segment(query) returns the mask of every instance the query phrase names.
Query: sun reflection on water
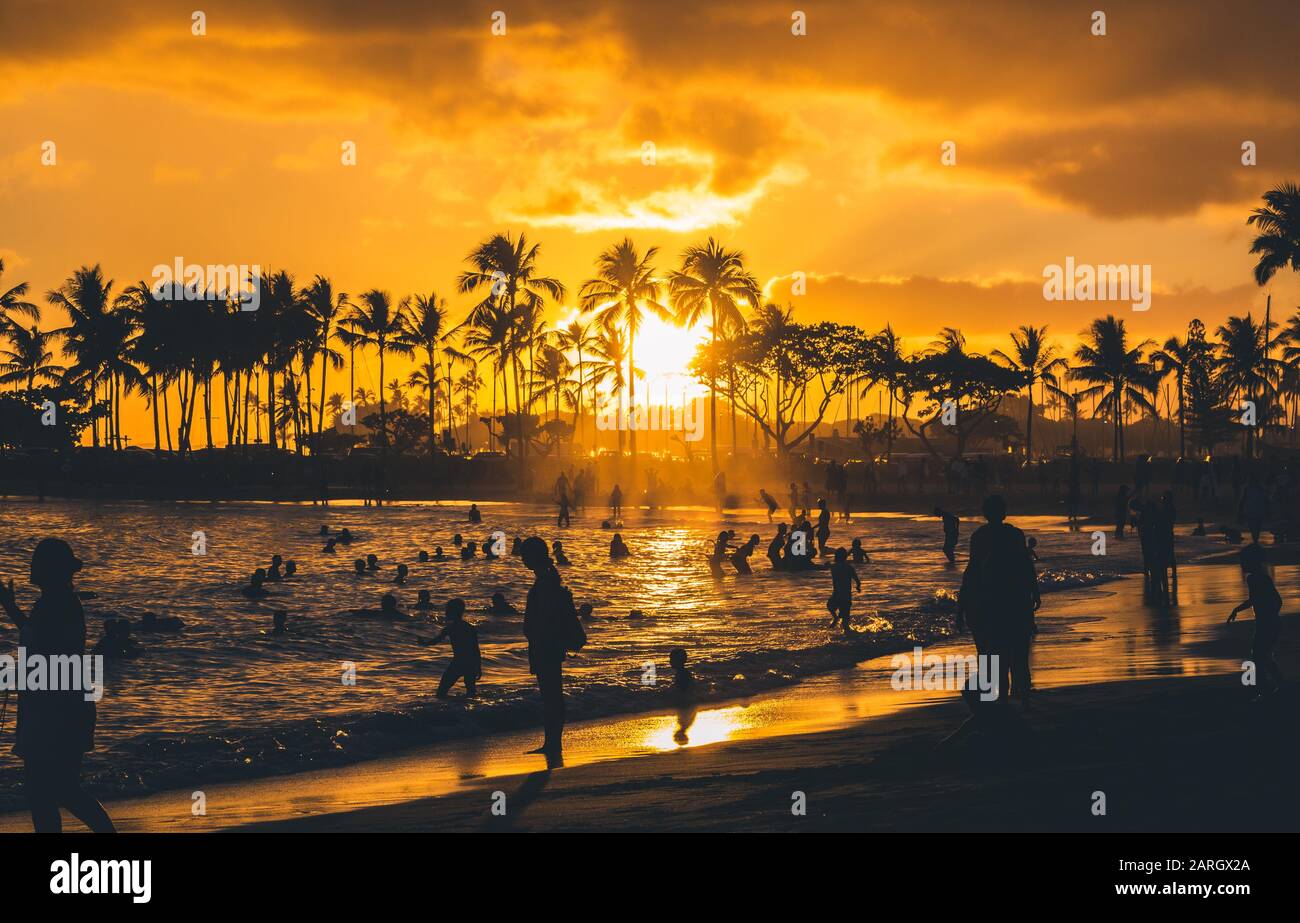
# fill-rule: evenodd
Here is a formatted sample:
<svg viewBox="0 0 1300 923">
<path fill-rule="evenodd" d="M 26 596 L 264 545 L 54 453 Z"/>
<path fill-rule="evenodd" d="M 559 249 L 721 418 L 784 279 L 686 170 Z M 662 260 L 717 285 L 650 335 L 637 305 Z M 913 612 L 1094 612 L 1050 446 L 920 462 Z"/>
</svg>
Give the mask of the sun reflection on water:
<svg viewBox="0 0 1300 923">
<path fill-rule="evenodd" d="M 694 712 L 685 711 L 676 715 L 660 716 L 650 719 L 650 726 L 642 743 L 644 747 L 657 751 L 668 751 L 721 742 L 729 739 L 742 730 L 754 726 L 755 722 L 749 718 L 746 707 L 738 705 Z"/>
</svg>

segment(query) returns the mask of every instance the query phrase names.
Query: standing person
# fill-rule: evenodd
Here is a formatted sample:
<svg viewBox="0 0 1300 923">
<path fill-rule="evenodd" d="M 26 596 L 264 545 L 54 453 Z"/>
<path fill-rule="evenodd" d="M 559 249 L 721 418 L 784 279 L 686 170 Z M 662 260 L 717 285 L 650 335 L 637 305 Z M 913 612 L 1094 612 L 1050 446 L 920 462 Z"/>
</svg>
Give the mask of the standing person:
<svg viewBox="0 0 1300 923">
<path fill-rule="evenodd" d="M 1114 506 L 1115 538 L 1121 540 L 1125 538 L 1124 530 L 1128 521 L 1129 511 L 1129 490 L 1127 485 L 1121 484 L 1117 491 Z"/>
<path fill-rule="evenodd" d="M 798 485 L 793 480 L 789 486 L 789 497 L 790 503 L 789 512 L 792 521 L 796 520 L 799 512 L 799 501 L 800 497 Z"/>
<path fill-rule="evenodd" d="M 1253 474 L 1249 478 L 1247 485 L 1241 495 L 1239 510 L 1241 520 L 1245 522 L 1254 542 L 1258 544 L 1262 531 L 1264 522 L 1270 513 L 1270 505 L 1268 496 L 1261 484 L 1258 476 Z"/>
<path fill-rule="evenodd" d="M 779 507 L 777 501 L 764 489 L 760 487 L 758 498 L 765 504 L 767 512 L 767 521 L 771 523 L 775 512 Z"/>
<path fill-rule="evenodd" d="M 968 565 L 964 574 L 958 602 L 957 626 L 960 631 L 969 623 L 979 655 L 997 657 L 997 700 L 1004 703 L 1012 693 L 1024 702 L 1032 687 L 1029 666 L 1030 641 L 1037 630 L 1034 615 L 1041 603 L 1035 573 L 1023 531 L 1005 522 L 1006 504 L 1001 495 L 991 495 L 984 500 L 983 512 L 987 522 L 973 533 L 970 541 Z"/>
<path fill-rule="evenodd" d="M 832 617 L 830 627 L 834 627 L 840 621 L 845 635 L 851 632 L 850 617 L 852 598 L 852 584 L 856 584 L 857 591 L 861 593 L 861 580 L 855 568 L 847 562 L 847 551 L 842 547 L 836 550 L 830 570 L 832 581 L 832 593 L 826 605 Z"/>
<path fill-rule="evenodd" d="M 1240 611 L 1253 607 L 1255 614 L 1255 631 L 1252 649 L 1252 660 L 1274 685 L 1270 692 L 1275 692 L 1281 687 L 1283 680 L 1282 673 L 1273 656 L 1273 650 L 1280 632 L 1280 611 L 1282 607 L 1282 600 L 1265 566 L 1266 558 L 1263 548 L 1256 542 L 1243 549 L 1240 556 L 1241 567 L 1246 577 L 1249 595 L 1247 600 L 1233 609 L 1227 619 L 1228 624 L 1233 622 Z"/>
<path fill-rule="evenodd" d="M 721 513 L 726 505 L 727 491 L 725 472 L 720 470 L 716 475 L 713 482 L 713 488 L 715 499 L 715 510 Z"/>
<path fill-rule="evenodd" d="M 565 716 L 562 666 L 567 654 L 578 650 L 586 643 L 586 635 L 579 619 L 572 595 L 563 585 L 543 539 L 533 536 L 522 542 L 521 560 L 534 574 L 534 582 L 528 593 L 523 625 L 528 644 L 529 670 L 536 678 L 543 705 L 544 742 L 540 747 L 530 752 L 546 755 L 549 763 L 560 760 Z"/>
<path fill-rule="evenodd" d="M 831 515 L 825 498 L 819 498 L 817 505 L 819 510 L 816 529 L 816 536 L 819 557 L 828 555 L 827 542 L 831 534 L 830 525 Z"/>
<path fill-rule="evenodd" d="M 571 525 L 570 511 L 570 499 L 567 490 L 562 487 L 559 492 L 557 500 L 559 507 L 559 511 L 557 517 L 557 527 L 566 527 Z"/>
<path fill-rule="evenodd" d="M 35 833 L 58 833 L 62 831 L 61 807 L 66 808 L 94 832 L 116 832 L 113 823 L 100 803 L 82 788 L 81 771 L 84 754 L 92 749 L 97 714 L 95 702 L 87 697 L 89 689 L 48 689 L 39 691 L 25 690 L 19 693 L 14 751 L 24 762 L 24 783 Z M 0 604 L 19 631 L 19 643 L 28 658 L 40 657 L 52 662 L 55 657 L 72 657 L 80 665 L 85 654 L 85 616 L 71 580 L 82 565 L 66 542 L 52 537 L 40 540 L 31 559 L 30 582 L 42 591 L 29 615 L 18 608 L 12 579 L 0 586 Z"/>
<path fill-rule="evenodd" d="M 956 562 L 955 552 L 958 542 L 960 521 L 958 517 L 936 506 L 932 514 L 941 518 L 944 536 L 943 554 L 951 564 Z"/>
<path fill-rule="evenodd" d="M 609 506 L 613 517 L 616 521 L 621 519 L 622 511 L 622 504 L 623 496 L 620 485 L 616 483 L 609 497 Z"/>
<path fill-rule="evenodd" d="M 1077 531 L 1079 527 L 1079 510 L 1081 502 L 1081 473 L 1079 460 L 1076 451 L 1070 456 L 1066 500 L 1067 515 L 1069 527 L 1072 531 Z"/>
</svg>

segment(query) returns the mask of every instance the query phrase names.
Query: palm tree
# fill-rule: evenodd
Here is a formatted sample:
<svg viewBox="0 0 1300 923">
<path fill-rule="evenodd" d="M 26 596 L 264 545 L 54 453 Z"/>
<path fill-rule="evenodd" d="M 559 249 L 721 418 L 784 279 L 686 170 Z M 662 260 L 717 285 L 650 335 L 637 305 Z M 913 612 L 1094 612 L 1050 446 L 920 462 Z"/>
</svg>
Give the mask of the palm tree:
<svg viewBox="0 0 1300 923">
<path fill-rule="evenodd" d="M 431 293 L 427 296 L 417 295 L 403 302 L 402 325 L 398 339 L 413 352 L 418 349 L 424 350 L 426 355 L 425 372 L 427 379 L 429 426 L 429 446 L 432 455 L 437 443 L 436 426 L 436 383 L 437 351 L 448 334 L 446 322 L 448 312 L 446 300 L 438 297 L 437 293 Z M 452 426 L 448 410 L 448 430 Z"/>
<path fill-rule="evenodd" d="M 595 311 L 597 324 L 607 330 L 621 325 L 626 332 L 628 372 L 627 379 L 629 409 L 636 411 L 635 376 L 631 374 L 636 335 L 643 324 L 647 310 L 662 318 L 671 317 L 671 311 L 659 302 L 663 285 L 652 264 L 659 248 L 651 247 L 642 256 L 630 238 L 626 238 L 604 251 L 596 259 L 596 276 L 584 282 L 580 290 L 580 308 L 583 313 Z M 633 468 L 636 463 L 636 427 L 630 427 L 630 452 Z"/>
<path fill-rule="evenodd" d="M 390 293 L 373 288 L 360 296 L 360 303 L 352 306 L 337 336 L 344 345 L 373 346 L 378 349 L 379 363 L 380 444 L 382 456 L 386 462 L 388 446 L 387 412 L 383 389 L 386 354 L 393 353 L 403 356 L 410 356 L 413 349 L 400 338 L 404 326 L 404 312 L 400 306 L 395 311 Z"/>
<path fill-rule="evenodd" d="M 11 347 L 0 351 L 0 384 L 24 383 L 28 390 L 34 389 L 37 379 L 53 385 L 59 381 L 66 368 L 53 362 L 54 354 L 51 346 L 58 336 L 54 331 L 42 332 L 34 325 L 28 329 L 15 324 L 7 331 Z"/>
<path fill-rule="evenodd" d="M 465 436 L 464 443 L 467 452 L 470 447 L 470 424 L 476 414 L 476 398 L 484 383 L 478 372 L 476 362 L 456 381 L 455 390 L 464 396 L 465 404 Z"/>
<path fill-rule="evenodd" d="M 744 254 L 740 251 L 725 248 L 711 236 L 705 244 L 688 247 L 682 254 L 681 269 L 670 274 L 668 284 L 677 322 L 691 328 L 707 315 L 710 321 L 711 353 L 716 355 L 718 335 L 726 335 L 727 326 L 743 327 L 742 304 L 758 307 L 761 297 L 756 278 L 744 269 Z M 710 441 L 713 468 L 717 469 L 716 369 L 711 365 L 709 371 L 710 399 Z"/>
<path fill-rule="evenodd" d="M 619 419 L 622 420 L 624 415 L 624 391 L 626 387 L 626 373 L 627 345 L 622 331 L 618 329 L 607 329 L 601 331 L 592 347 L 593 358 L 590 380 L 594 396 L 596 388 L 608 384 L 610 395 L 618 395 Z M 620 454 L 623 431 L 619 426 Z M 634 367 L 630 372 L 635 373 Z"/>
<path fill-rule="evenodd" d="M 879 373 L 877 381 L 885 386 L 888 396 L 888 408 L 885 455 L 886 461 L 892 460 L 892 446 L 894 439 L 894 417 L 897 386 L 904 371 L 906 362 L 902 349 L 902 341 L 890 324 L 886 325 L 874 338 L 875 351 Z M 870 385 L 859 393 L 859 397 L 866 396 L 870 389 Z M 908 408 L 904 407 L 901 412 L 906 414 Z"/>
<path fill-rule="evenodd" d="M 569 375 L 572 369 L 572 364 L 560 349 L 551 345 L 542 345 L 534 371 L 536 378 L 533 387 L 532 400 L 542 399 L 544 410 L 546 401 L 553 397 L 555 413 L 554 418 L 558 420 L 560 415 L 561 398 L 565 387 L 569 382 Z"/>
<path fill-rule="evenodd" d="M 0 284 L 0 334 L 15 324 L 14 319 L 10 316 L 11 312 L 39 322 L 40 318 L 39 308 L 34 304 L 25 300 L 29 285 L 25 282 L 21 282 L 5 291 Z M 4 261 L 0 258 L 0 279 L 4 276 Z"/>
<path fill-rule="evenodd" d="M 995 349 L 993 356 L 1003 361 L 1011 368 L 1022 373 L 1026 378 L 1027 406 L 1025 458 L 1028 462 L 1032 456 L 1032 435 L 1034 404 L 1033 395 L 1034 384 L 1041 381 L 1047 389 L 1058 389 L 1058 373 L 1068 366 L 1057 346 L 1046 342 L 1047 326 L 1039 327 L 1023 325 L 1010 334 L 1013 345 L 1014 357 Z"/>
<path fill-rule="evenodd" d="M 1300 271 L 1300 186 L 1292 182 L 1286 182 L 1264 194 L 1265 206 L 1254 210 L 1247 219 L 1247 224 L 1256 226 L 1262 233 L 1253 240 L 1250 252 L 1261 255 L 1253 271 L 1259 286 L 1266 285 L 1278 270 L 1289 266 L 1296 271 Z"/>
<path fill-rule="evenodd" d="M 129 328 L 122 317 L 115 318 L 112 305 L 113 280 L 106 280 L 99 265 L 79 267 L 58 289 L 47 292 L 46 299 L 52 305 L 63 309 L 69 318 L 69 325 L 54 332 L 65 340 L 65 352 L 73 358 L 75 364 L 69 369 L 68 377 L 75 382 L 84 382 L 91 397 L 92 409 L 98 402 L 97 387 L 103 383 L 105 390 L 105 401 L 109 411 L 104 420 L 105 443 L 112 446 L 113 377 L 109 367 L 123 360 Z M 92 444 L 99 447 L 99 424 L 97 419 L 92 426 Z"/>
<path fill-rule="evenodd" d="M 458 289 L 462 294 L 486 290 L 485 298 L 473 308 L 467 323 L 480 327 L 485 315 L 495 309 L 503 313 L 512 325 L 503 344 L 509 355 L 509 362 L 515 373 L 515 406 L 520 415 L 519 430 L 521 474 L 526 471 L 527 441 L 523 424 L 523 385 L 520 357 L 524 351 L 530 351 L 545 298 L 562 301 L 566 288 L 556 279 L 539 275 L 537 265 L 540 248 L 537 244 L 530 245 L 522 232 L 515 240 L 508 233 L 493 235 L 473 250 L 465 259 L 472 267 L 457 278 Z M 505 412 L 509 418 L 509 397 L 503 386 L 506 403 Z"/>
<path fill-rule="evenodd" d="M 1113 421 L 1113 459 L 1118 462 L 1124 458 L 1125 420 L 1130 403 L 1153 415 L 1156 411 L 1148 396 L 1153 377 L 1151 367 L 1143 358 L 1143 352 L 1155 343 L 1147 339 L 1135 346 L 1130 347 L 1124 321 L 1110 315 L 1096 320 L 1079 335 L 1083 341 L 1075 351 L 1076 366 L 1069 371 L 1069 379 L 1087 383 L 1091 386 L 1078 393 L 1080 397 L 1102 396 L 1094 411 L 1094 417 Z"/>
<path fill-rule="evenodd" d="M 320 374 L 320 402 L 318 412 L 317 431 L 323 431 L 328 368 L 332 365 L 337 371 L 343 367 L 344 361 L 342 354 L 329 345 L 336 335 L 335 322 L 350 305 L 347 293 L 343 292 L 334 293 L 332 282 L 318 273 L 310 286 L 300 291 L 300 299 L 314 320 L 317 330 L 317 339 L 312 354 L 322 358 L 322 366 Z"/>
<path fill-rule="evenodd" d="M 1222 344 L 1220 376 L 1235 400 L 1244 400 L 1262 408 L 1257 411 L 1257 426 L 1268 426 L 1274 415 L 1275 384 L 1283 367 L 1282 363 L 1269 357 L 1272 324 L 1255 324 L 1249 311 L 1245 316 L 1230 316 L 1226 323 L 1217 328 L 1216 333 Z M 1254 457 L 1256 443 L 1254 426 L 1246 426 L 1245 431 L 1245 454 L 1248 459 Z"/>
<path fill-rule="evenodd" d="M 1171 335 L 1160 349 L 1151 353 L 1149 359 L 1153 364 L 1159 377 L 1174 375 L 1179 396 L 1179 407 L 1178 412 L 1180 457 L 1186 457 L 1186 415 L 1185 411 L 1187 378 L 1189 370 L 1196 357 L 1196 348 L 1190 340 Z"/>
<path fill-rule="evenodd" d="M 472 358 L 490 361 L 493 370 L 492 383 L 492 419 L 497 417 L 497 377 L 501 377 L 501 393 L 508 403 L 506 372 L 511 353 L 511 338 L 514 322 L 508 310 L 494 305 L 482 310 L 474 310 L 462 326 L 470 325 L 463 330 L 463 347 Z M 489 447 L 494 450 L 496 437 L 494 428 L 489 427 Z M 505 444 L 506 454 L 510 451 L 508 438 Z"/>
<path fill-rule="evenodd" d="M 573 366 L 578 376 L 576 401 L 574 403 L 574 429 L 581 439 L 581 415 L 585 386 L 586 361 L 583 355 L 591 352 L 596 341 L 590 325 L 576 319 L 565 326 L 555 331 L 556 344 L 563 350 L 573 350 L 576 354 L 576 362 Z"/>
</svg>

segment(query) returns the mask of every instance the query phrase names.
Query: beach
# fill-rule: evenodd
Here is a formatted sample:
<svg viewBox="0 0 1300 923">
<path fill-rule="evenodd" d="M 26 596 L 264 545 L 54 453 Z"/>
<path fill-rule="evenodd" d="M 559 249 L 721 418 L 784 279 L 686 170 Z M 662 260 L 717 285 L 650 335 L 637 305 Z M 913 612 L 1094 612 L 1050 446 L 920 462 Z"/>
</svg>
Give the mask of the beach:
<svg viewBox="0 0 1300 923">
<path fill-rule="evenodd" d="M 566 731 L 565 767 L 546 772 L 540 757 L 523 754 L 536 742 L 536 730 L 512 731 L 416 749 L 336 768 L 201 786 L 205 814 L 194 814 L 194 786 L 109 802 L 120 829 L 176 832 L 248 829 L 331 831 L 556 830 L 1235 830 L 1294 829 L 1298 806 L 1287 781 L 1297 745 L 1283 716 L 1295 709 L 1293 689 L 1254 704 L 1239 675 L 1253 629 L 1248 615 L 1225 627 L 1224 617 L 1245 596 L 1240 571 L 1227 565 L 1181 567 L 1177 606 L 1167 612 L 1144 606 L 1138 578 L 1046 595 L 1034 655 L 1036 697 L 1025 719 L 1029 735 L 1013 747 L 981 733 L 940 748 L 969 712 L 950 690 L 895 690 L 892 657 L 885 655 L 753 695 L 705 704 L 686 728 L 673 709 L 576 721 Z M 1278 659 L 1290 677 L 1300 668 L 1294 617 L 1285 617 Z M 1300 592 L 1300 568 L 1281 565 L 1275 575 L 1285 600 Z M 927 644 L 926 653 L 971 653 L 968 636 Z M 2 831 L 26 830 L 27 818 L 17 812 L 0 818 Z M 791 813 L 795 792 L 806 796 L 807 814 Z M 1094 792 L 1105 792 L 1106 814 L 1093 814 Z M 505 815 L 490 812 L 496 793 L 505 793 Z"/>
</svg>

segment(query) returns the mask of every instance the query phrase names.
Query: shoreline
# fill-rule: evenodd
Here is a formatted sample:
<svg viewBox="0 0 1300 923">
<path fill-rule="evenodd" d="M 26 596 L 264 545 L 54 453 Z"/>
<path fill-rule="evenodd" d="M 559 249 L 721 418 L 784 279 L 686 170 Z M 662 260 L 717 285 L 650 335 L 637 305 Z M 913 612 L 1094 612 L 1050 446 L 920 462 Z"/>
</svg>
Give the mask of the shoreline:
<svg viewBox="0 0 1300 923">
<path fill-rule="evenodd" d="M 537 731 L 490 735 L 386 755 L 335 768 L 205 786 L 208 816 L 190 816 L 190 792 L 165 792 L 108 804 L 126 830 L 221 830 L 266 823 L 277 829 L 478 829 L 488 822 L 484 807 L 489 794 L 545 775 L 558 814 L 530 812 L 530 822 L 544 829 L 641 829 L 653 826 L 663 798 L 698 797 L 714 807 L 684 825 L 701 830 L 736 826 L 746 829 L 784 829 L 785 818 L 744 812 L 742 802 L 793 773 L 800 758 L 822 769 L 797 769 L 808 785 L 829 784 L 865 759 L 908 762 L 934 772 L 932 798 L 952 784 L 926 749 L 962 723 L 967 711 L 951 692 L 899 694 L 888 687 L 889 656 L 737 701 L 702 704 L 685 748 L 672 741 L 677 718 L 665 710 L 575 723 L 566 732 L 567 768 L 546 775 L 538 758 L 523 755 Z M 1245 696 L 1230 689 L 1233 660 L 1249 650 L 1249 620 L 1221 628 L 1223 602 L 1237 592 L 1237 575 L 1227 568 L 1189 568 L 1183 578 L 1187 603 L 1168 615 L 1140 608 L 1140 581 L 1126 577 L 1102 590 L 1084 588 L 1051 595 L 1066 604 L 1046 609 L 1035 653 L 1036 684 L 1041 690 L 1029 720 L 1056 749 L 1078 735 L 1097 737 L 1095 757 L 1133 785 L 1134 769 L 1118 758 L 1125 749 L 1158 754 L 1139 726 L 1153 716 L 1178 715 L 1184 732 L 1195 726 L 1195 707 L 1204 712 L 1206 733 Z M 1299 665 L 1293 617 L 1287 617 L 1280 658 L 1288 675 Z M 835 809 L 843 824 L 874 824 L 861 807 L 849 802 Z M 1110 742 L 1101 742 L 1096 727 L 1121 718 L 1127 723 Z M 970 651 L 964 637 L 925 647 L 928 652 Z M 25 815 L 0 817 L 0 831 L 27 830 Z M 636 805 L 593 807 L 604 790 Z M 1300 590 L 1300 573 L 1287 570 L 1285 596 Z M 912 805 L 921 828 L 939 819 Z M 829 814 L 814 822 L 818 829 L 839 829 Z M 867 789 L 856 789 L 850 801 L 879 797 Z M 1177 621 L 1177 643 L 1170 645 L 1168 618 Z M 975 830 L 991 822 L 983 816 L 966 818 Z M 1052 777 L 1059 782 L 1066 767 L 1050 762 Z M 953 829 L 962 829 L 964 814 L 952 814 Z M 586 813 L 591 809 L 609 817 L 598 822 Z M 802 822 L 814 826 L 813 811 Z"/>
</svg>

